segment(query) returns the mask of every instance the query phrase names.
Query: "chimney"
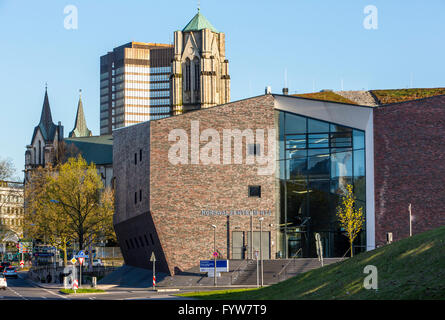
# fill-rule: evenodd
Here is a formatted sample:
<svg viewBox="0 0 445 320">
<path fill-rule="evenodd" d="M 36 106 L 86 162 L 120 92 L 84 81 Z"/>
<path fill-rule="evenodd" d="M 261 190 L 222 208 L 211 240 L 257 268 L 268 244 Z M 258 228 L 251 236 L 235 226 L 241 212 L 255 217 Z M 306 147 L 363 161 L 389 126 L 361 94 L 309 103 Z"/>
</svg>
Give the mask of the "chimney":
<svg viewBox="0 0 445 320">
<path fill-rule="evenodd" d="M 288 91 L 289 93 L 288 88 L 284 88 L 282 89 L 283 95 L 288 95 Z"/>
<path fill-rule="evenodd" d="M 265 89 L 265 94 L 271 94 L 271 87 L 269 86 L 268 85 Z"/>
</svg>

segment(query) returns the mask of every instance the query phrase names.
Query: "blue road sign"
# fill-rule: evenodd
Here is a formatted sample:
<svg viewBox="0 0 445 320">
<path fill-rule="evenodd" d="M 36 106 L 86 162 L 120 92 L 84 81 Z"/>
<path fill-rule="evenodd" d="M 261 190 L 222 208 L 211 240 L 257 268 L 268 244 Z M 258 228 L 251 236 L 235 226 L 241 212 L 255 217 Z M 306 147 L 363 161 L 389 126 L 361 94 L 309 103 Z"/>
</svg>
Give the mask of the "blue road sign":
<svg viewBox="0 0 445 320">
<path fill-rule="evenodd" d="M 85 254 L 84 251 L 79 251 L 75 257 L 76 258 L 86 258 L 89 256 Z"/>
<path fill-rule="evenodd" d="M 200 260 L 200 272 L 213 272 L 215 267 L 214 260 Z M 218 273 L 221 272 L 228 272 L 229 270 L 229 265 L 228 260 L 216 260 L 216 268 Z"/>
</svg>

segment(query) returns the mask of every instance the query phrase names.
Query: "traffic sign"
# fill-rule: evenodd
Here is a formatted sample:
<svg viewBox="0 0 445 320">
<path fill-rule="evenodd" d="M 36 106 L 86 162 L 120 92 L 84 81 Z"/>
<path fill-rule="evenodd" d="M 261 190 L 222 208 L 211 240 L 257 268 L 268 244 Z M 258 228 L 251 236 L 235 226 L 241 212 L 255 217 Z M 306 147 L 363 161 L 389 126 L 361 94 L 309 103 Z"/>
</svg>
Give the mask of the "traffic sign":
<svg viewBox="0 0 445 320">
<path fill-rule="evenodd" d="M 83 257 L 79 257 L 78 259 L 81 266 L 83 264 L 84 260 L 84 258 Z"/>
<path fill-rule="evenodd" d="M 218 252 L 213 252 L 213 256 L 216 257 L 218 256 Z"/>
<path fill-rule="evenodd" d="M 150 259 L 151 262 L 155 262 L 156 260 L 156 258 L 154 253 L 153 251 Z"/>
<path fill-rule="evenodd" d="M 74 257 L 70 260 L 72 264 L 75 264 L 77 261 Z"/>
<path fill-rule="evenodd" d="M 20 262 L 20 266 L 23 267 L 24 266 L 24 262 L 22 259 Z"/>
<path fill-rule="evenodd" d="M 79 251 L 77 255 L 74 257 L 79 258 L 85 258 L 89 256 L 85 254 L 84 251 Z"/>
<path fill-rule="evenodd" d="M 78 280 L 73 280 L 73 289 L 76 290 L 78 289 Z"/>
</svg>

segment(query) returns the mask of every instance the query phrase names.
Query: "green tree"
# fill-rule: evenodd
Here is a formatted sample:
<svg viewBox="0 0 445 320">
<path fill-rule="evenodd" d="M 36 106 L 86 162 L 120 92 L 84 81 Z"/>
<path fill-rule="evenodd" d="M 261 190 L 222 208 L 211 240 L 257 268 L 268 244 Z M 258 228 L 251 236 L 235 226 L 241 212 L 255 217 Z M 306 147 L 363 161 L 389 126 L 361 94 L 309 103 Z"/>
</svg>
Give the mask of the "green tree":
<svg viewBox="0 0 445 320">
<path fill-rule="evenodd" d="M 115 238 L 112 222 L 112 218 L 114 210 L 114 200 L 113 191 L 105 188 L 94 164 L 89 164 L 79 155 L 75 158 L 69 158 L 67 162 L 60 164 L 52 170 L 44 169 L 40 176 L 36 174 L 36 182 L 40 179 L 37 185 L 30 188 L 32 192 L 27 192 L 27 202 L 30 203 L 27 216 L 29 229 L 33 229 L 35 233 L 43 235 L 50 241 L 64 251 L 66 260 L 66 243 L 70 240 L 76 240 L 81 250 L 90 244 L 105 238 Z"/>
</svg>

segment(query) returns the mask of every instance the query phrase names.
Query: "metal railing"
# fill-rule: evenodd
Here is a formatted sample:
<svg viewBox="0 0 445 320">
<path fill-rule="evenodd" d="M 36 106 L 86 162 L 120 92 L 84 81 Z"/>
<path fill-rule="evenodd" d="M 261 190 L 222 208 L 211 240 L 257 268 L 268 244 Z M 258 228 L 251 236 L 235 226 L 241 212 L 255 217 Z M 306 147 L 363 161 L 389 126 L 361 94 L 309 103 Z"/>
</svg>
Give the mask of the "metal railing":
<svg viewBox="0 0 445 320">
<path fill-rule="evenodd" d="M 299 248 L 295 254 L 291 256 L 291 260 L 288 261 L 283 267 L 276 275 L 276 276 L 279 282 L 281 278 L 283 272 L 286 272 L 287 268 L 288 267 L 290 263 L 294 262 L 298 257 L 298 253 L 303 250 L 301 249 L 303 248 Z M 287 275 L 288 274 L 285 274 L 285 278 Z"/>
<path fill-rule="evenodd" d="M 240 263 L 240 264 L 236 270 L 232 273 L 231 278 L 231 285 L 233 285 L 234 281 L 236 281 L 240 275 L 251 263 L 255 263 L 256 260 L 247 259 Z"/>
</svg>

